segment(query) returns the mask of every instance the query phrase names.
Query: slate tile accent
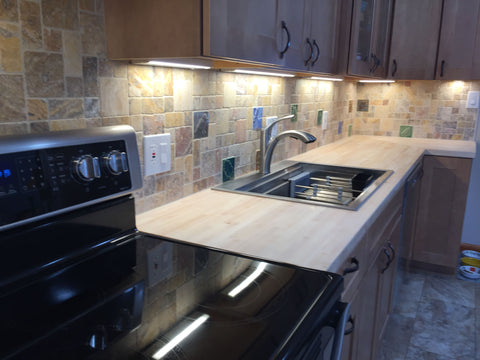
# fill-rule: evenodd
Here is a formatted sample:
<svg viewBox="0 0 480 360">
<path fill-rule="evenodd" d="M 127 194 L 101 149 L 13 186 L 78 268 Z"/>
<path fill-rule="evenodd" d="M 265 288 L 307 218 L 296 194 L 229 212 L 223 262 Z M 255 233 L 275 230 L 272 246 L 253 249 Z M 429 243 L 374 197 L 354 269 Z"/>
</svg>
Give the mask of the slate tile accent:
<svg viewBox="0 0 480 360">
<path fill-rule="evenodd" d="M 22 32 L 23 43 L 25 48 L 35 50 L 41 49 L 43 45 L 42 42 L 42 31 L 40 19 L 41 19 L 40 12 L 40 8 L 39 4 L 29 1 L 21 0 L 20 5 Z"/>
<path fill-rule="evenodd" d="M 95 98 L 86 98 L 84 101 L 84 107 L 85 117 L 88 118 L 94 118 L 100 116 L 99 99 Z"/>
<path fill-rule="evenodd" d="M 0 122 L 13 122 L 26 120 L 26 105 L 24 95 L 23 78 L 19 75 L 4 75 L 0 74 Z"/>
<path fill-rule="evenodd" d="M 222 160 L 222 181 L 225 182 L 230 180 L 234 178 L 235 174 L 235 157 L 230 157 Z"/>
<path fill-rule="evenodd" d="M 27 95 L 34 97 L 62 97 L 65 95 L 64 86 L 63 57 L 59 54 L 38 52 L 27 51 L 24 53 L 25 69 L 25 76 L 27 87 Z"/>
<path fill-rule="evenodd" d="M 11 21 L 13 22 L 18 20 L 18 15 L 17 0 L 4 0 L 0 1 L 0 20 Z"/>
<path fill-rule="evenodd" d="M 83 86 L 83 79 L 80 77 L 66 77 L 66 81 L 67 97 L 82 97 L 84 93 Z"/>
<path fill-rule="evenodd" d="M 83 71 L 84 91 L 84 96 L 89 97 L 95 97 L 99 96 L 98 77 L 98 61 L 97 57 L 83 57 L 82 64 Z"/>
<path fill-rule="evenodd" d="M 368 112 L 369 104 L 369 100 L 357 100 L 357 111 L 362 112 Z"/>
<path fill-rule="evenodd" d="M 201 138 L 208 137 L 209 121 L 209 113 L 207 112 L 194 112 L 194 123 L 193 127 L 194 137 L 196 139 Z"/>
<path fill-rule="evenodd" d="M 57 28 L 69 30 L 78 30 L 79 26 L 78 14 L 77 7 L 77 1 L 65 0 L 41 0 L 42 11 L 43 21 L 44 26 Z"/>
</svg>

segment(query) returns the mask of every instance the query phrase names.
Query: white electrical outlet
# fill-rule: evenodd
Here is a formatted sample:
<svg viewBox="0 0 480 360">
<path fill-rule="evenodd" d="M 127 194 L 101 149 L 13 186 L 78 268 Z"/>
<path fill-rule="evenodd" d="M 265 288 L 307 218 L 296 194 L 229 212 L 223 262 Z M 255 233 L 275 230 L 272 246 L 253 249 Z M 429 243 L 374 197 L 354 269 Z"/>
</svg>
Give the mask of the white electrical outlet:
<svg viewBox="0 0 480 360">
<path fill-rule="evenodd" d="M 328 111 L 323 111 L 322 124 L 322 130 L 326 130 L 327 129 L 328 115 Z"/>
<path fill-rule="evenodd" d="M 278 124 L 275 124 L 270 130 L 270 136 L 268 140 L 267 138 L 267 145 L 269 141 L 277 135 L 278 131 Z M 266 126 L 268 126 L 272 123 L 278 119 L 278 116 L 268 116 L 270 117 L 266 117 Z"/>
<path fill-rule="evenodd" d="M 148 286 L 151 287 L 155 285 L 161 281 L 167 279 L 172 275 L 173 271 L 173 264 L 172 243 L 168 242 L 164 242 L 151 250 L 147 252 L 147 267 Z"/>
<path fill-rule="evenodd" d="M 480 104 L 480 92 L 478 91 L 469 91 L 467 97 L 467 101 L 466 108 L 471 108 L 478 109 Z"/>
<path fill-rule="evenodd" d="M 145 172 L 145 176 L 151 175 L 171 170 L 171 157 L 170 134 L 160 134 L 158 135 L 150 135 L 144 136 L 144 152 Z"/>
</svg>

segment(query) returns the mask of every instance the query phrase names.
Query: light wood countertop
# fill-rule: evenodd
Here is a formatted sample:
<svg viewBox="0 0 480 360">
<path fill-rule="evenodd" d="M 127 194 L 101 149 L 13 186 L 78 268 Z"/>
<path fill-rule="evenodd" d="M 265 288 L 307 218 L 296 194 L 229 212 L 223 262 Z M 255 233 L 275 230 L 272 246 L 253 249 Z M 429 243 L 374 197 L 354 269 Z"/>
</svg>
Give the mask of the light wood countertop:
<svg viewBox="0 0 480 360">
<path fill-rule="evenodd" d="M 349 252 L 358 242 L 397 190 L 401 188 L 409 172 L 424 154 L 471 158 L 475 157 L 475 141 L 462 141 L 365 136 L 353 136 L 299 155 L 289 160 L 339 165 L 393 170 L 394 172 L 367 200 L 357 211 L 346 210 L 212 190 L 208 189 L 163 206 L 138 215 L 136 221 L 139 230 L 165 237 L 285 263 L 321 270 L 335 271 L 345 260 Z"/>
</svg>

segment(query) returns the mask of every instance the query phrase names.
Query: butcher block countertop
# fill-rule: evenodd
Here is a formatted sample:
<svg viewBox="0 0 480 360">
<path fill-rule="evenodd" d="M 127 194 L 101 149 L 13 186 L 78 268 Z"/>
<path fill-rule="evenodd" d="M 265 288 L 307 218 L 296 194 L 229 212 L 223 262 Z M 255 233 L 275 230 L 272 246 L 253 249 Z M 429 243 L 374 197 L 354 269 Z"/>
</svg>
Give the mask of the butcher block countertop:
<svg viewBox="0 0 480 360">
<path fill-rule="evenodd" d="M 348 255 L 396 192 L 402 187 L 407 176 L 424 154 L 470 158 L 475 158 L 475 141 L 462 141 L 366 136 L 352 136 L 293 157 L 289 160 L 336 165 L 394 170 L 393 174 L 376 190 L 358 210 L 354 211 L 225 192 L 208 189 L 138 215 L 136 219 L 138 230 L 186 242 L 230 251 L 261 258 L 320 270 L 337 271 Z"/>
</svg>

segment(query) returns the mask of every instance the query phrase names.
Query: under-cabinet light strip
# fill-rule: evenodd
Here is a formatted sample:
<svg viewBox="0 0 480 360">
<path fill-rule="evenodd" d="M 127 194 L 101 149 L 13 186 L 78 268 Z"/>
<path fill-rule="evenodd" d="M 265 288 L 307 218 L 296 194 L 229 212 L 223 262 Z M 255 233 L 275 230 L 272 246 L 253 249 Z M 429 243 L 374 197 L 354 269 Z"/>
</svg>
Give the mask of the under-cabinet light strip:
<svg viewBox="0 0 480 360">
<path fill-rule="evenodd" d="M 336 78 L 320 77 L 314 77 L 316 76 L 309 78 L 313 80 L 332 81 L 342 81 L 344 80 L 340 78 Z"/>
<path fill-rule="evenodd" d="M 289 77 L 293 77 L 296 75 L 284 73 L 269 72 L 259 71 L 248 70 L 240 69 L 236 69 L 232 72 L 245 74 L 260 75 L 270 76 Z"/>
<path fill-rule="evenodd" d="M 364 83 L 393 83 L 396 81 L 392 80 L 359 80 L 359 82 Z"/>
<path fill-rule="evenodd" d="M 177 68 L 198 69 L 209 69 L 212 67 L 207 66 L 192 64 L 187 64 L 172 62 L 168 62 L 152 60 L 147 62 L 148 65 L 158 66 L 171 67 Z"/>
</svg>

